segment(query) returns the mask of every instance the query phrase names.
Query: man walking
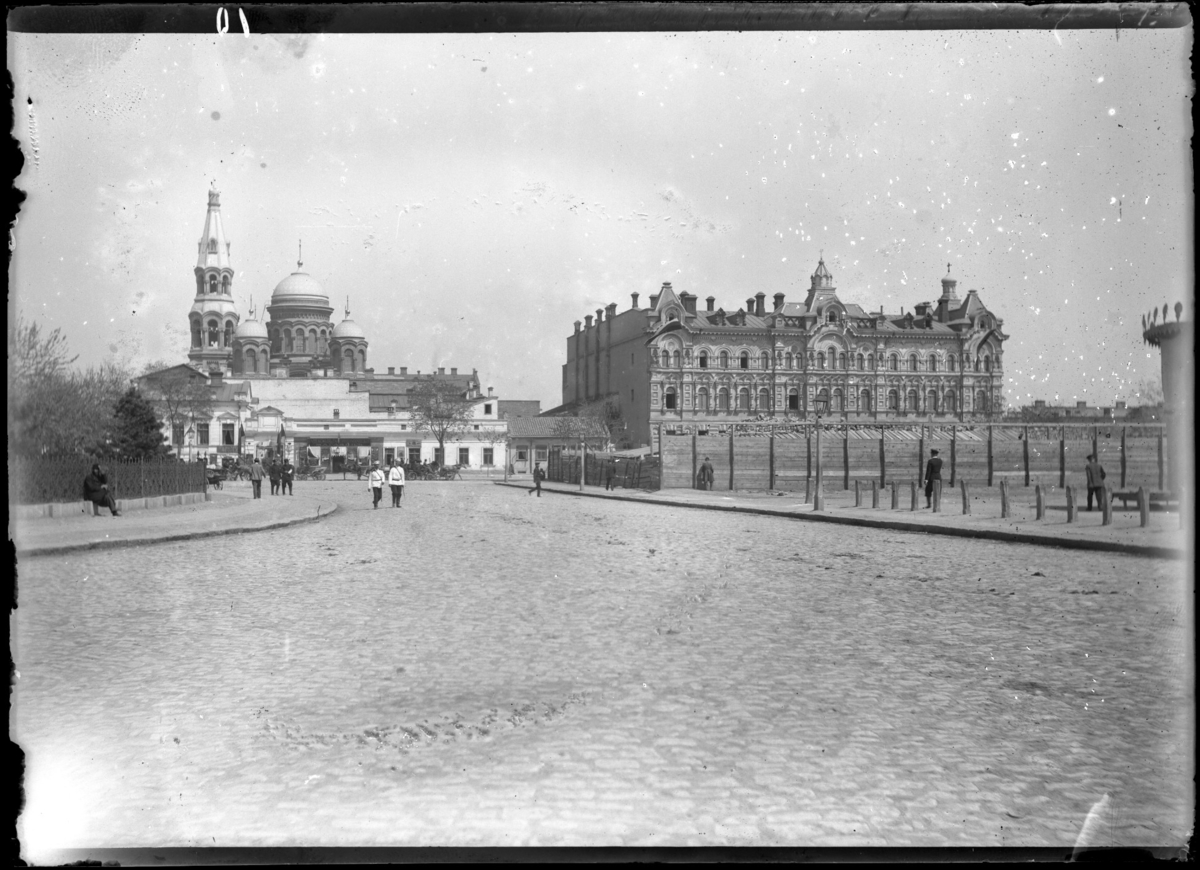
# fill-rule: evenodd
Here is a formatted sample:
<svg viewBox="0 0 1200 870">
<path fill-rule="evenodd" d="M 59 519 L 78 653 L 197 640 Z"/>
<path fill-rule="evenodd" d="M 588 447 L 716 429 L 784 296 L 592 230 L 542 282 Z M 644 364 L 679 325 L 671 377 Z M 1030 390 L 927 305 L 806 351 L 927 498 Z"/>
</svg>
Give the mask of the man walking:
<svg viewBox="0 0 1200 870">
<path fill-rule="evenodd" d="M 925 492 L 927 503 L 926 507 L 930 509 L 933 505 L 933 500 L 936 492 L 937 501 L 940 507 L 940 498 L 942 482 L 941 476 L 942 460 L 937 449 L 931 449 L 930 458 L 927 464 L 925 475 Z"/>
<path fill-rule="evenodd" d="M 1087 481 L 1087 511 L 1092 512 L 1093 496 L 1095 496 L 1098 507 L 1103 511 L 1104 487 L 1104 481 L 1106 474 L 1103 468 L 1099 463 L 1094 454 L 1088 454 L 1087 459 L 1086 471 Z"/>
<path fill-rule="evenodd" d="M 715 477 L 714 470 L 709 458 L 706 455 L 699 471 L 699 488 L 702 490 L 711 490 Z"/>
<path fill-rule="evenodd" d="M 288 495 L 293 495 L 293 483 L 295 470 L 289 459 L 285 458 L 284 462 L 281 469 L 281 495 L 285 489 Z"/>
<path fill-rule="evenodd" d="M 261 486 L 264 475 L 264 470 L 257 456 L 254 460 L 250 470 L 250 479 L 252 483 L 253 493 L 253 499 L 261 499 Z"/>
<path fill-rule="evenodd" d="M 90 474 L 85 477 L 83 484 L 83 498 L 93 504 L 93 516 L 99 516 L 98 507 L 103 506 L 108 507 L 113 517 L 120 516 L 114 498 L 107 485 L 107 478 L 97 463 L 92 468 Z"/>
<path fill-rule="evenodd" d="M 270 481 L 271 491 L 272 495 L 280 495 L 281 470 L 277 459 L 271 461 L 268 471 L 268 476 Z"/>
<path fill-rule="evenodd" d="M 390 487 L 392 496 L 392 505 L 395 509 L 401 507 L 400 503 L 402 498 L 405 481 L 404 471 L 399 463 L 393 462 L 388 474 L 388 483 Z"/>
<path fill-rule="evenodd" d="M 541 486 L 542 482 L 545 477 L 545 473 L 540 464 L 536 464 L 533 476 L 535 488 L 530 490 L 528 494 L 533 495 L 535 492 L 539 498 L 541 494 Z"/>
<path fill-rule="evenodd" d="M 373 509 L 377 509 L 382 498 L 382 491 L 385 477 L 377 462 L 372 464 L 372 468 L 369 477 L 369 490 L 373 495 Z"/>
</svg>

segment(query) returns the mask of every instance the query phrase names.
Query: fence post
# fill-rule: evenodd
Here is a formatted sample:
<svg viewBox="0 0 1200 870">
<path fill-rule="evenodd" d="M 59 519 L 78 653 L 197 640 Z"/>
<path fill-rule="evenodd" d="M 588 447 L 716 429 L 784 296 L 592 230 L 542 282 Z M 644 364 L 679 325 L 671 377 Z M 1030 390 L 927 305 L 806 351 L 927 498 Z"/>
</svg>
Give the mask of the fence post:
<svg viewBox="0 0 1200 870">
<path fill-rule="evenodd" d="M 1001 518 L 1009 518 L 1009 498 L 1008 494 L 1007 477 L 1000 480 L 1001 510 Z"/>
<path fill-rule="evenodd" d="M 1112 499 L 1109 485 L 1103 483 L 1101 495 L 1102 499 L 1102 525 L 1105 526 L 1111 525 L 1112 521 L 1112 508 L 1111 503 Z"/>
<path fill-rule="evenodd" d="M 951 487 L 955 486 L 956 480 L 956 426 L 951 426 L 951 433 L 950 470 L 950 480 L 949 484 Z"/>
<path fill-rule="evenodd" d="M 1035 486 L 1035 498 L 1036 520 L 1044 520 L 1044 493 L 1040 484 Z"/>
<path fill-rule="evenodd" d="M 730 426 L 728 453 L 729 451 L 729 490 L 734 491 L 734 466 L 735 462 L 734 453 L 734 425 Z"/>
<path fill-rule="evenodd" d="M 848 439 L 849 426 L 848 422 L 844 424 L 843 435 L 843 459 L 844 471 L 843 478 L 844 490 L 848 490 L 850 481 L 849 448 L 849 437 Z"/>
<path fill-rule="evenodd" d="M 910 488 L 911 500 L 910 511 L 916 511 L 919 509 L 918 502 L 918 493 L 916 481 L 910 481 Z"/>
<path fill-rule="evenodd" d="M 1148 494 L 1144 485 L 1139 487 L 1138 492 L 1138 504 L 1140 519 L 1140 524 L 1143 528 L 1149 526 L 1149 503 Z"/>
<path fill-rule="evenodd" d="M 988 424 L 987 459 L 987 486 L 990 488 L 993 484 L 993 428 L 991 424 Z"/>
<path fill-rule="evenodd" d="M 1023 429 L 1022 439 L 1023 443 L 1023 458 L 1024 484 L 1027 488 L 1030 483 L 1030 469 L 1029 446 L 1029 430 L 1027 425 Z"/>
<path fill-rule="evenodd" d="M 940 478 L 932 480 L 932 511 L 935 513 L 941 513 L 941 501 L 942 481 Z"/>
<path fill-rule="evenodd" d="M 805 486 L 805 492 L 804 503 L 810 503 L 811 493 L 810 487 L 811 485 L 811 478 L 806 477 Z"/>
<path fill-rule="evenodd" d="M 1067 522 L 1072 524 L 1075 520 L 1076 511 L 1074 486 L 1066 486 L 1065 488 L 1067 507 Z"/>
<path fill-rule="evenodd" d="M 1059 485 L 1061 489 L 1066 486 L 1066 469 L 1065 446 L 1065 426 L 1060 426 L 1059 452 L 1060 466 Z"/>
<path fill-rule="evenodd" d="M 1099 461 L 1098 440 L 1098 427 L 1093 426 L 1092 435 L 1092 448 L 1091 452 L 1097 462 Z"/>
<path fill-rule="evenodd" d="M 1121 489 L 1125 489 L 1126 485 L 1127 456 L 1126 449 L 1126 427 L 1123 426 L 1121 430 L 1120 453 Z"/>
<path fill-rule="evenodd" d="M 587 458 L 586 447 L 586 442 L 581 441 L 580 446 L 580 474 L 579 487 L 580 491 L 584 490 L 586 479 L 586 462 Z M 661 442 L 662 431 L 660 423 L 659 438 L 659 454 L 661 459 L 662 440 Z"/>
<path fill-rule="evenodd" d="M 878 481 L 872 480 L 872 509 L 879 509 L 879 485 Z"/>
<path fill-rule="evenodd" d="M 917 474 L 919 480 L 922 474 L 925 452 L 924 446 L 925 440 L 925 426 L 919 426 L 918 454 L 917 457 Z"/>
<path fill-rule="evenodd" d="M 697 446 L 697 434 L 693 430 L 692 439 L 692 477 L 691 479 L 693 488 L 699 488 L 697 477 L 698 469 Z"/>
<path fill-rule="evenodd" d="M 880 430 L 879 453 L 880 472 L 879 483 L 881 487 L 886 486 L 885 444 L 885 438 L 884 434 L 886 430 L 882 428 Z"/>
<path fill-rule="evenodd" d="M 891 510 L 898 510 L 899 500 L 899 492 L 897 487 L 897 483 L 894 479 L 891 484 Z"/>
<path fill-rule="evenodd" d="M 769 488 L 770 490 L 774 490 L 775 486 L 775 434 L 773 431 L 769 437 Z"/>
<path fill-rule="evenodd" d="M 960 485 L 962 496 L 962 511 L 963 515 L 970 515 L 971 511 L 969 497 L 968 485 L 967 480 L 964 478 L 960 480 Z"/>
<path fill-rule="evenodd" d="M 861 495 L 860 485 L 860 481 L 856 479 L 854 482 L 855 496 L 855 507 L 861 507 L 862 502 Z"/>
<path fill-rule="evenodd" d="M 1158 431 L 1157 440 L 1157 459 L 1158 481 L 1158 491 L 1164 490 L 1164 436 L 1163 429 L 1160 427 Z"/>
</svg>

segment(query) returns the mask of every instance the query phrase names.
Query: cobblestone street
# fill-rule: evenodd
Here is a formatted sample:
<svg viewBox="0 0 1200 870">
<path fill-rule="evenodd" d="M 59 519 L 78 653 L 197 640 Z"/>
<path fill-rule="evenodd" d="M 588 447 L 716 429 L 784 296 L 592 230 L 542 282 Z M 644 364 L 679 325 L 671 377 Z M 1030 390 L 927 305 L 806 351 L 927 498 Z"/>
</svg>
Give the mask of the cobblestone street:
<svg viewBox="0 0 1200 870">
<path fill-rule="evenodd" d="M 17 675 L 11 730 L 27 754 L 27 809 L 18 826 L 26 860 L 60 847 L 342 845 L 569 846 L 1072 846 L 1093 803 L 1113 795 L 1101 845 L 1170 847 L 1187 841 L 1193 813 L 1192 592 L 1185 562 L 599 500 L 544 496 L 478 482 L 410 484 L 401 510 L 374 509 L 362 483 L 331 481 L 304 486 L 340 509 L 319 522 L 255 534 L 26 559 L 18 567 L 19 608 L 11 619 Z"/>
</svg>

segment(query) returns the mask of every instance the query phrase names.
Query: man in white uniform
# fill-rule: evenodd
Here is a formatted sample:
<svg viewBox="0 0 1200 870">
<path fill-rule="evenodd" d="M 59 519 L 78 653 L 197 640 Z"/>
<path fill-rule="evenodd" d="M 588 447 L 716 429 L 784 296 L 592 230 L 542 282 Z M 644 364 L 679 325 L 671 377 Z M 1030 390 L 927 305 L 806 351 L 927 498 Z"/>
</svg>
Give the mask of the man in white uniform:
<svg viewBox="0 0 1200 870">
<path fill-rule="evenodd" d="M 369 477 L 369 489 L 373 494 L 373 508 L 377 510 L 382 497 L 382 490 L 385 478 L 384 472 L 380 468 L 378 463 L 373 463 Z"/>
<path fill-rule="evenodd" d="M 392 496 L 392 506 L 397 508 L 401 506 L 400 502 L 402 498 L 405 481 L 403 467 L 394 461 L 388 472 L 388 483 L 390 487 Z"/>
</svg>

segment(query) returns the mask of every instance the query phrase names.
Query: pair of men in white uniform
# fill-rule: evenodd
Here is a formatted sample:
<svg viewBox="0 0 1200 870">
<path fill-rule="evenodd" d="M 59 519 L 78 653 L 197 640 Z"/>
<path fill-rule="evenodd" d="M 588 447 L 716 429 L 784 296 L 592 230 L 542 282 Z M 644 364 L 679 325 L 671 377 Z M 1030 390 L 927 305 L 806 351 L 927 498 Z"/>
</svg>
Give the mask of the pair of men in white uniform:
<svg viewBox="0 0 1200 870">
<path fill-rule="evenodd" d="M 392 497 L 392 507 L 399 508 L 405 482 L 404 470 L 400 465 L 394 464 L 389 467 L 386 472 L 375 463 L 369 476 L 369 486 L 374 495 L 373 508 L 377 509 L 382 498 L 382 489 L 385 482 L 390 486 Z"/>
</svg>

